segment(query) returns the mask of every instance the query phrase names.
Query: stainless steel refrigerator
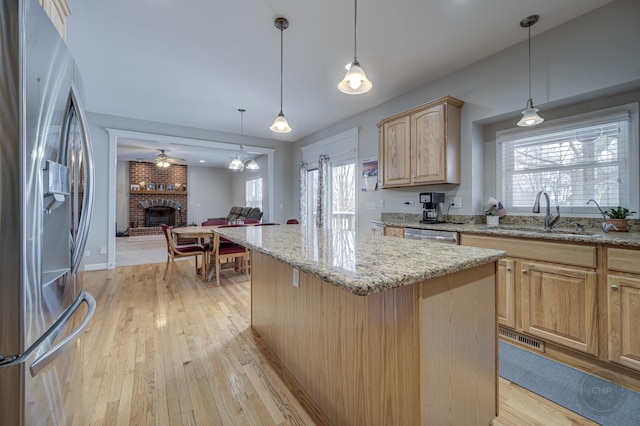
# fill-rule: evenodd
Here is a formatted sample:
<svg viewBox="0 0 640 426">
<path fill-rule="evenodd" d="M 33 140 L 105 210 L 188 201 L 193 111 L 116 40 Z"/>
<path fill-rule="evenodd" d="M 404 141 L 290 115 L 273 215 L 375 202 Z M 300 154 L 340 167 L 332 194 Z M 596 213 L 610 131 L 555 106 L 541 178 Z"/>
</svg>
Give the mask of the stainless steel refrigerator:
<svg viewBox="0 0 640 426">
<path fill-rule="evenodd" d="M 83 288 L 83 255 L 92 211 L 94 170 L 87 124 L 82 107 L 81 83 L 76 65 L 67 48 L 37 0 L 0 0 L 0 353 L 0 425 L 84 424 L 82 403 L 83 383 L 83 346 L 81 338 L 95 310 L 95 300 Z"/>
</svg>

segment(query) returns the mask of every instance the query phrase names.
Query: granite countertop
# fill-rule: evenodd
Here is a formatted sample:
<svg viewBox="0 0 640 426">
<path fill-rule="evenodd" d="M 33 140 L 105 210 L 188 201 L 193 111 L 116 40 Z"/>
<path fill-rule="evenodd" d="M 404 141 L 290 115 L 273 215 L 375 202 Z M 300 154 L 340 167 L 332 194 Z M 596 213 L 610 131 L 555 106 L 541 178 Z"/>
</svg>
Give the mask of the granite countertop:
<svg viewBox="0 0 640 426">
<path fill-rule="evenodd" d="M 390 226 L 405 227 L 434 230 L 450 231 L 506 237 L 513 237 L 583 243 L 604 244 L 611 246 L 619 246 L 635 248 L 640 248 L 640 232 L 613 232 L 603 233 L 600 229 L 588 228 L 584 231 L 577 232 L 574 228 L 555 228 L 547 232 L 540 226 L 511 224 L 507 225 L 489 226 L 485 224 L 464 224 L 454 223 L 432 224 L 423 224 L 416 220 L 387 219 L 374 222 Z"/>
<path fill-rule="evenodd" d="M 422 281 L 460 271 L 500 259 L 506 255 L 505 251 L 500 251 L 396 238 L 388 238 L 350 231 L 321 229 L 299 225 L 283 225 L 230 228 L 216 228 L 215 232 L 250 249 L 270 256 L 302 271 L 307 272 L 357 295 L 368 295 L 401 286 L 414 284 Z"/>
</svg>

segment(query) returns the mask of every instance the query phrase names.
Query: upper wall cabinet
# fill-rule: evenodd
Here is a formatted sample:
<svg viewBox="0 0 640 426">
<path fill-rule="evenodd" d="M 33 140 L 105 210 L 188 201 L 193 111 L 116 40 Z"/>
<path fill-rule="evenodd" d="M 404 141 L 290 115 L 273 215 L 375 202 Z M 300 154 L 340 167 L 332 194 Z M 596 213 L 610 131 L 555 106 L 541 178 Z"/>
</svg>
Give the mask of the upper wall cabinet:
<svg viewBox="0 0 640 426">
<path fill-rule="evenodd" d="M 378 123 L 379 135 L 379 159 L 381 163 L 382 187 L 386 188 L 449 183 L 460 184 L 460 118 L 463 102 L 455 98 L 447 96 L 385 119 Z"/>
<path fill-rule="evenodd" d="M 49 17 L 60 34 L 62 39 L 66 41 L 66 19 L 70 14 L 70 9 L 66 0 L 39 0 L 39 2 Z"/>
</svg>

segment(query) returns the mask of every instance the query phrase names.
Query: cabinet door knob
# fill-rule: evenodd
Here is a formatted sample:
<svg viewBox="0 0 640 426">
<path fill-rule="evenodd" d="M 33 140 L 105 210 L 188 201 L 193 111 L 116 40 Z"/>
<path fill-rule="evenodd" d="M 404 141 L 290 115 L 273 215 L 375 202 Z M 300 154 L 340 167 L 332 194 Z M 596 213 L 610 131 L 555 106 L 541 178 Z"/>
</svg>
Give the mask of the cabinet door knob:
<svg viewBox="0 0 640 426">
<path fill-rule="evenodd" d="M 509 267 L 507 267 L 506 270 L 507 272 L 511 272 L 511 268 Z"/>
<path fill-rule="evenodd" d="M 528 270 L 524 269 L 522 271 L 523 274 L 527 274 L 528 272 Z"/>
<path fill-rule="evenodd" d="M 612 285 L 609 287 L 613 290 L 618 290 L 618 286 L 616 285 Z"/>
</svg>

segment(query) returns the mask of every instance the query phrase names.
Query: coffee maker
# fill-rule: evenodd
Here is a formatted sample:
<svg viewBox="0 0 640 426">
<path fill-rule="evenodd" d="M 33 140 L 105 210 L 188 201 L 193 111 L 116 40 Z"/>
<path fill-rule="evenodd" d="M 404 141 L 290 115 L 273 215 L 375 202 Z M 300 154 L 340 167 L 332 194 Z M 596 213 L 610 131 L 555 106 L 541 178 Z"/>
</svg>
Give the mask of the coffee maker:
<svg viewBox="0 0 640 426">
<path fill-rule="evenodd" d="M 436 223 L 445 223 L 442 219 L 442 210 L 445 199 L 445 193 L 431 192 L 424 193 L 420 193 L 419 196 L 420 201 L 423 205 L 423 219 L 419 222 L 431 224 Z"/>
</svg>

